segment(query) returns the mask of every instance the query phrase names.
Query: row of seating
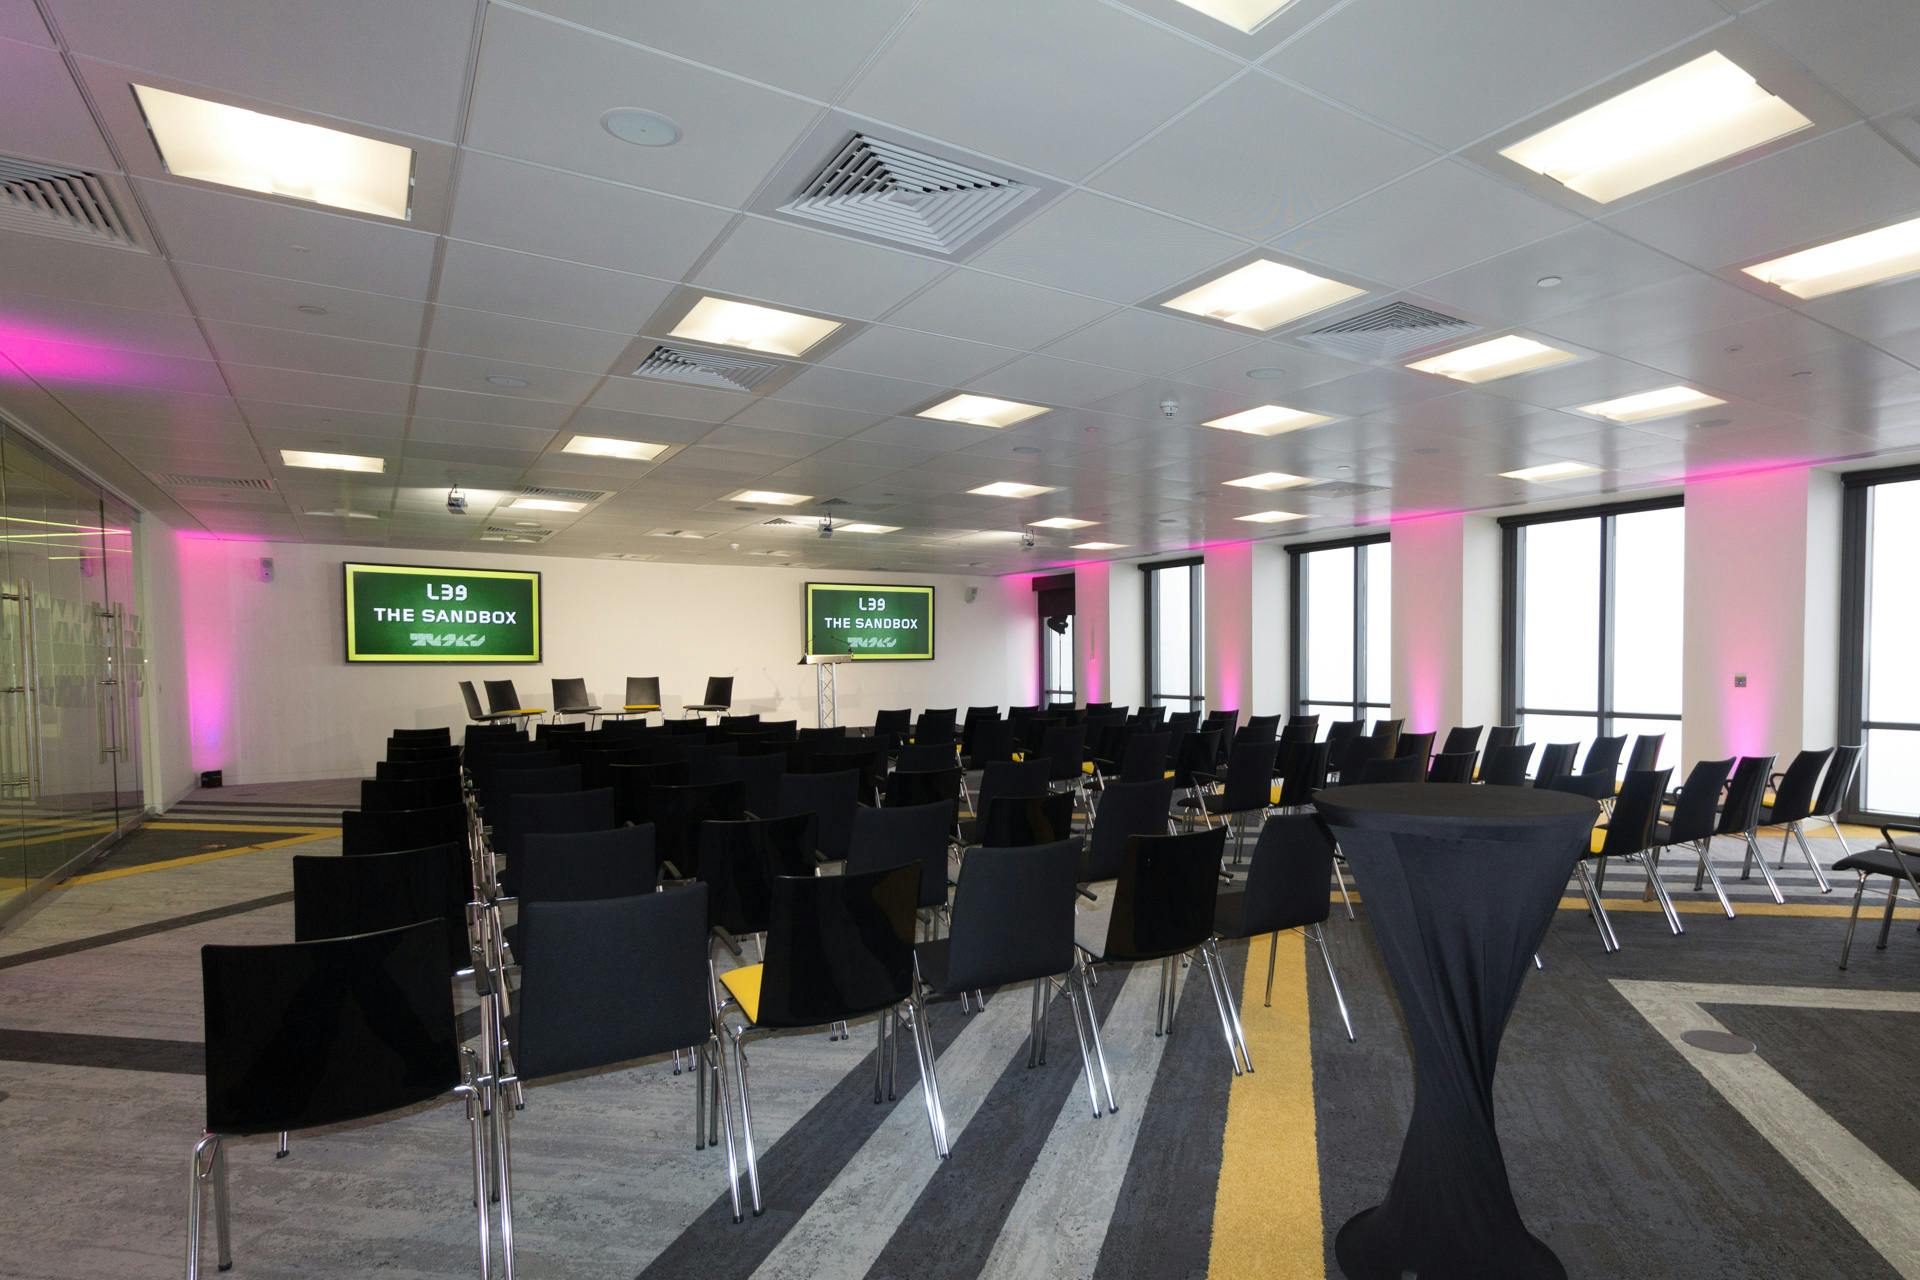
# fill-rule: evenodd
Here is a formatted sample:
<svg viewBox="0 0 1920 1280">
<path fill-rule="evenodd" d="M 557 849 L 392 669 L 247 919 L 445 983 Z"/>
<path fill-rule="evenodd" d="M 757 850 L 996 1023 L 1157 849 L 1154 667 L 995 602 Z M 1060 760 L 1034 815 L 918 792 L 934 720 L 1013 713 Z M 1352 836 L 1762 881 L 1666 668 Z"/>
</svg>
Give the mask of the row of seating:
<svg viewBox="0 0 1920 1280">
<path fill-rule="evenodd" d="M 538 716 L 578 715 L 585 717 L 589 725 L 601 719 L 622 719 L 632 716 L 644 717 L 663 710 L 659 677 L 626 677 L 625 701 L 618 710 L 608 710 L 592 702 L 584 678 L 553 678 L 552 683 L 552 707 L 525 706 L 511 679 L 485 680 L 486 704 L 484 708 L 471 680 L 458 682 L 470 721 L 477 724 L 511 723 L 522 727 Z M 733 676 L 708 677 L 703 701 L 682 707 L 689 717 L 724 713 L 731 708 Z"/>
</svg>

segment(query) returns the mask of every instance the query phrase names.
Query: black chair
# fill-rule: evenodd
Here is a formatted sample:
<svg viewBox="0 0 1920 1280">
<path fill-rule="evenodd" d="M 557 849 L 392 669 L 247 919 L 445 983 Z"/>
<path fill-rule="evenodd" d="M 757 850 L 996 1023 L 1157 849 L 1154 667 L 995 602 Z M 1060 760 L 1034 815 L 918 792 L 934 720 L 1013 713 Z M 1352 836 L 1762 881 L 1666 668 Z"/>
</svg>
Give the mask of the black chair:
<svg viewBox="0 0 1920 1280">
<path fill-rule="evenodd" d="M 1086 733 L 1085 724 L 1056 724 L 1046 730 L 1039 747 L 1039 754 L 1049 759 L 1048 781 L 1051 786 L 1069 791 L 1077 797 L 1083 807 L 1091 810 L 1086 789 L 1087 774 L 1084 768 Z"/>
<path fill-rule="evenodd" d="M 565 722 L 549 721 L 534 725 L 534 740 L 547 748 L 553 749 L 576 743 L 588 732 L 588 726 L 581 722 Z"/>
<path fill-rule="evenodd" d="M 302 942 L 372 933 L 431 920 L 445 921 L 446 975 L 453 976 L 473 971 L 476 955 L 470 931 L 475 908 L 469 851 L 463 843 L 449 843 L 433 847 L 351 857 L 295 855 L 292 860 L 294 941 Z"/>
<path fill-rule="evenodd" d="M 1673 803 L 1670 818 L 1656 823 L 1651 849 L 1644 860 L 1650 877 L 1658 876 L 1660 854 L 1664 849 L 1683 845 L 1692 847 L 1698 861 L 1699 873 L 1709 878 L 1727 918 L 1734 918 L 1734 909 L 1709 856 L 1709 845 L 1715 831 L 1721 794 L 1736 763 L 1732 757 L 1722 760 L 1698 762 L 1693 766 Z"/>
<path fill-rule="evenodd" d="M 1870 875 L 1888 876 L 1886 903 L 1876 949 L 1887 948 L 1900 883 L 1903 878 L 1915 892 L 1916 900 L 1920 900 L 1920 840 L 1920 826 L 1904 823 L 1887 823 L 1880 827 L 1884 843 L 1871 850 L 1846 856 L 1835 864 L 1835 871 L 1855 871 L 1858 879 L 1839 967 L 1843 970 L 1847 968 L 1864 890 Z"/>
<path fill-rule="evenodd" d="M 406 782 L 437 779 L 453 779 L 457 789 L 460 781 L 460 762 L 451 760 L 411 761 L 384 761 L 375 762 L 375 780 L 381 782 Z"/>
<path fill-rule="evenodd" d="M 1279 713 L 1270 715 L 1254 715 L 1249 717 L 1245 731 L 1257 733 L 1267 737 L 1277 739 L 1282 730 L 1281 723 L 1283 718 Z"/>
<path fill-rule="evenodd" d="M 658 676 L 640 677 L 628 676 L 626 680 L 623 706 L 617 711 L 602 712 L 602 719 L 618 722 L 630 716 L 638 716 L 644 722 L 647 715 L 662 709 L 660 684 Z"/>
<path fill-rule="evenodd" d="M 1028 1068 L 1045 1064 L 1047 1008 L 1056 984 L 1065 992 L 1071 1006 L 1091 1103 L 1097 1118 L 1101 1109 L 1079 990 L 1073 980 L 1075 879 L 1080 857 L 1077 839 L 1034 848 L 979 848 L 970 852 L 955 891 L 948 937 L 920 942 L 915 949 L 915 965 L 923 1003 L 928 996 L 965 997 L 967 992 L 1032 983 Z"/>
<path fill-rule="evenodd" d="M 1574 759 L 1577 753 L 1579 744 L 1575 743 L 1549 743 L 1542 752 L 1539 765 L 1533 781 L 1536 787 L 1553 788 L 1560 779 L 1570 776 Z"/>
<path fill-rule="evenodd" d="M 684 760 L 672 759 L 641 763 L 618 763 L 609 767 L 609 784 L 615 799 L 616 822 L 634 825 L 651 821 L 651 792 L 654 787 L 666 785 L 685 785 L 689 780 L 689 768 Z"/>
<path fill-rule="evenodd" d="M 653 785 L 648 792 L 649 817 L 655 828 L 658 857 L 670 875 L 677 879 L 698 878 L 699 826 L 710 820 L 742 819 L 746 816 L 744 785 L 738 780 L 676 785 Z"/>
<path fill-rule="evenodd" d="M 1134 835 L 1163 835 L 1169 832 L 1169 814 L 1173 785 L 1172 780 L 1158 779 L 1138 782 L 1109 784 L 1094 819 L 1079 876 L 1080 882 L 1088 884 L 1117 879 L 1123 861 L 1127 842 Z"/>
<path fill-rule="evenodd" d="M 886 775 L 887 757 L 883 738 L 850 738 L 845 741 L 817 744 L 808 751 L 801 768 L 791 772 L 817 774 L 853 771 L 857 776 L 856 793 L 860 801 L 879 805 L 881 787 Z"/>
<path fill-rule="evenodd" d="M 1651 770 L 1658 767 L 1660 755 L 1664 744 L 1665 734 L 1650 734 L 1642 733 L 1636 735 L 1631 750 L 1628 754 L 1627 772 Z"/>
<path fill-rule="evenodd" d="M 728 729 L 756 729 L 760 726 L 761 718 L 758 713 L 744 713 L 740 714 L 723 714 L 718 717 L 718 728 L 724 731 Z"/>
<path fill-rule="evenodd" d="M 384 748 L 385 759 L 399 762 L 458 761 L 462 754 L 461 748 L 441 744 L 427 745 L 411 745 L 389 741 Z"/>
<path fill-rule="evenodd" d="M 459 777 L 456 772 L 414 780 L 362 780 L 360 806 L 363 811 L 384 811 L 443 807 L 462 803 L 463 795 Z"/>
<path fill-rule="evenodd" d="M 664 721 L 663 725 L 674 738 L 690 737 L 700 741 L 707 741 L 713 729 L 704 718 L 679 718 Z"/>
<path fill-rule="evenodd" d="M 723 713 L 730 709 L 734 678 L 730 676 L 716 676 L 708 678 L 702 702 L 684 705 L 683 710 L 703 717 L 708 714 Z"/>
<path fill-rule="evenodd" d="M 1332 756 L 1338 761 L 1341 745 L 1354 738 L 1361 736 L 1366 723 L 1362 720 L 1330 721 L 1326 741 L 1333 747 Z"/>
<path fill-rule="evenodd" d="M 610 788 L 593 791 L 567 792 L 518 792 L 506 796 L 510 818 L 505 841 L 500 840 L 498 826 L 493 847 L 496 854 L 505 853 L 508 862 L 498 870 L 498 881 L 503 892 L 509 895 L 519 895 L 519 874 L 526 860 L 525 841 L 536 834 L 562 834 L 613 830 L 616 825 L 614 798 Z"/>
<path fill-rule="evenodd" d="M 666 752 L 687 762 L 690 782 L 700 783 L 724 780 L 727 775 L 723 774 L 720 763 L 722 758 L 739 756 L 739 743 L 732 741 L 718 742 L 681 739 L 671 743 Z"/>
<path fill-rule="evenodd" d="M 844 871 L 849 874 L 878 870 L 910 861 L 922 868 L 917 906 L 931 936 L 937 914 L 947 906 L 953 811 L 950 801 L 938 801 L 912 806 L 900 806 L 878 809 L 862 807 L 855 812 Z"/>
<path fill-rule="evenodd" d="M 468 837 L 468 816 L 465 804 L 456 803 L 431 808 L 387 811 L 343 811 L 341 817 L 341 852 L 350 855 L 384 853 L 429 847 L 449 843 L 465 843 Z"/>
<path fill-rule="evenodd" d="M 848 769 L 830 773 L 788 774 L 781 779 L 780 800 L 774 816 L 785 816 L 800 813 L 813 813 L 817 818 L 816 837 L 820 854 L 829 861 L 845 860 L 850 845 L 854 815 L 859 806 L 861 774 L 858 770 Z"/>
<path fill-rule="evenodd" d="M 1483 726 L 1466 726 L 1451 728 L 1444 739 L 1440 753 L 1450 755 L 1465 752 L 1478 752 L 1483 731 Z"/>
<path fill-rule="evenodd" d="M 1498 747 L 1517 745 L 1520 739 L 1520 725 L 1497 725 L 1488 730 L 1485 752 L 1489 754 Z"/>
<path fill-rule="evenodd" d="M 1422 773 L 1427 768 L 1427 762 L 1433 753 L 1432 749 L 1436 736 L 1433 732 L 1414 734 L 1402 734 L 1397 737 L 1394 752 L 1395 757 L 1418 757 L 1422 762 Z"/>
<path fill-rule="evenodd" d="M 511 1036 L 513 1069 L 498 1082 L 503 1101 L 496 1109 L 496 1168 L 504 1252 L 512 1249 L 511 1119 L 516 1106 L 504 1104 L 506 1093 L 520 1099 L 522 1082 L 573 1073 L 692 1047 L 696 1069 L 695 1108 L 696 1149 L 709 1145 L 709 1076 L 712 1082 L 712 1106 L 725 1130 L 733 1221 L 742 1221 L 732 1106 L 715 1016 L 711 970 L 706 954 L 707 893 L 703 885 L 668 892 L 584 901 L 529 902 L 523 909 L 523 923 L 543 940 L 523 961 Z"/>
<path fill-rule="evenodd" d="M 1473 781 L 1478 752 L 1472 749 L 1456 753 L 1443 752 L 1434 756 L 1427 773 L 1427 782 L 1434 783 L 1468 784 Z"/>
<path fill-rule="evenodd" d="M 990 801 L 1003 796 L 1037 797 L 1047 793 L 1051 762 L 1043 757 L 1031 756 L 1021 761 L 1000 761 L 986 765 L 983 770 L 978 794 L 973 798 L 974 818 L 962 821 L 961 838 L 963 844 L 977 844 L 975 829 L 979 815 L 984 814 Z"/>
<path fill-rule="evenodd" d="M 906 864 L 864 873 L 821 877 L 782 877 L 775 879 L 764 963 L 732 969 L 719 977 L 729 997 L 718 1018 L 732 1038 L 748 1176 L 754 1213 L 762 1211 L 751 1115 L 746 1044 L 751 1036 L 784 1028 L 818 1027 L 878 1014 L 879 1051 L 875 1060 L 875 1101 L 893 1079 L 899 1030 L 910 1033 L 920 1068 L 923 1095 L 936 1156 L 945 1160 L 949 1150 L 926 1015 L 913 980 L 913 935 L 920 876 L 918 865 Z M 742 1018 L 736 1027 L 724 1021 L 730 1009 Z"/>
<path fill-rule="evenodd" d="M 1374 760 L 1391 758 L 1391 748 L 1382 738 L 1355 733 L 1336 741 L 1329 738 L 1331 769 L 1343 785 L 1357 781 L 1366 764 Z"/>
<path fill-rule="evenodd" d="M 1128 783 L 1162 780 L 1165 776 L 1170 735 L 1163 731 L 1129 732 L 1126 744 L 1118 760 L 1117 781 Z M 1113 780 L 1109 779 L 1102 782 L 1103 787 Z"/>
<path fill-rule="evenodd" d="M 583 789 L 611 788 L 614 784 L 613 768 L 617 765 L 629 765 L 650 763 L 650 756 L 645 746 L 637 745 L 593 748 L 580 751 L 575 758 L 581 772 L 581 784 Z"/>
<path fill-rule="evenodd" d="M 488 725 L 514 722 L 516 727 L 524 722 L 530 712 L 488 710 L 484 708 L 471 680 L 458 681 L 470 721 L 477 725 Z"/>
<path fill-rule="evenodd" d="M 1602 900 L 1607 863 L 1611 858 L 1639 859 L 1652 847 L 1661 804 L 1671 777 L 1670 768 L 1629 773 L 1622 784 L 1606 826 L 1595 828 L 1586 855 L 1576 862 L 1575 869 L 1606 952 L 1619 952 L 1620 944 Z M 1670 929 L 1678 934 L 1678 915 L 1657 876 L 1649 875 L 1649 883 L 1666 914 Z M 1597 872 L 1590 876 L 1585 865 L 1589 859 L 1598 859 Z"/>
<path fill-rule="evenodd" d="M 896 768 L 903 771 L 925 771 L 957 767 L 959 759 L 951 744 L 939 742 L 917 742 L 902 745 L 897 754 Z"/>
<path fill-rule="evenodd" d="M 1404 718 L 1375 720 L 1370 736 L 1384 744 L 1379 754 L 1390 758 L 1395 754 L 1399 738 L 1405 726 Z"/>
<path fill-rule="evenodd" d="M 186 1271 L 188 1280 L 199 1280 L 203 1203 L 211 1185 L 220 1270 L 232 1267 L 225 1148 L 226 1138 L 296 1131 L 377 1117 L 452 1096 L 463 1100 L 469 1127 L 473 1202 L 477 1212 L 482 1272 L 491 1264 L 490 1202 L 481 1124 L 486 1086 L 465 1070 L 447 973 L 446 923 L 433 919 L 377 933 L 276 945 L 202 947 L 206 1111 L 205 1134 L 192 1149 Z"/>
<path fill-rule="evenodd" d="M 814 815 L 808 813 L 780 817 L 708 820 L 698 827 L 700 881 L 709 888 L 709 926 L 736 957 L 742 954 L 738 939 L 764 934 L 770 926 L 773 880 L 780 876 L 809 876 L 815 874 L 820 863 L 816 848 Z"/>
<path fill-rule="evenodd" d="M 778 811 L 781 780 L 786 775 L 787 756 L 782 752 L 751 755 L 721 754 L 711 759 L 708 781 L 739 781 L 743 788 L 743 801 L 747 813 L 756 816 L 772 816 Z"/>
<path fill-rule="evenodd" d="M 1801 832 L 1801 824 L 1814 814 L 1818 780 L 1833 753 L 1832 748 L 1815 751 L 1802 750 L 1791 761 L 1786 772 L 1776 778 L 1772 804 L 1762 806 L 1758 826 L 1784 828 L 1778 866 L 1784 870 L 1789 841 L 1796 839 L 1822 893 L 1830 892 L 1831 887 L 1823 870 Z"/>
<path fill-rule="evenodd" d="M 1218 731 L 1194 730 L 1188 732 L 1182 740 L 1173 764 L 1173 779 L 1176 789 L 1187 793 L 1188 799 L 1197 799 L 1199 792 L 1214 776 L 1219 737 Z"/>
<path fill-rule="evenodd" d="M 1072 837 L 1074 798 L 1071 792 L 1051 792 L 1043 795 L 1027 796 L 1002 795 L 985 802 L 974 827 L 974 838 L 980 845 L 992 847 L 1029 847 L 1054 843 Z"/>
<path fill-rule="evenodd" d="M 871 733 L 873 737 L 882 739 L 890 752 L 898 749 L 906 740 L 912 729 L 912 708 L 890 708 L 876 711 Z"/>
<path fill-rule="evenodd" d="M 961 769 L 956 765 L 945 769 L 916 770 L 899 769 L 890 775 L 884 799 L 884 808 L 914 807 L 943 802 L 948 808 L 950 831 L 957 832 L 959 806 L 963 777 Z"/>
<path fill-rule="evenodd" d="M 1231 752 L 1226 773 L 1211 804 L 1204 789 L 1193 798 L 1205 818 L 1219 821 L 1234 833 L 1236 864 L 1242 859 L 1246 826 L 1257 818 L 1263 822 L 1271 807 L 1274 769 L 1279 745 L 1270 738 L 1256 738 L 1236 743 Z"/>
<path fill-rule="evenodd" d="M 1410 755 L 1387 758 L 1376 758 L 1365 761 L 1360 768 L 1355 782 L 1364 785 L 1395 783 L 1422 783 L 1426 776 L 1426 759 L 1421 756 Z M 1347 776 L 1342 774 L 1342 784 L 1347 785 Z"/>
<path fill-rule="evenodd" d="M 796 732 L 796 741 L 803 745 L 828 741 L 844 741 L 848 736 L 847 725 L 799 728 Z"/>
<path fill-rule="evenodd" d="M 587 690 L 584 678 L 553 678 L 552 683 L 553 704 L 552 712 L 555 716 L 566 714 L 586 716 L 589 727 L 593 723 L 601 709 L 598 704 L 591 703 L 591 697 Z"/>
<path fill-rule="evenodd" d="M 1626 735 L 1597 737 L 1591 744 L 1578 774 L 1554 776 L 1549 785 L 1554 789 L 1584 796 L 1597 801 L 1612 801 L 1619 783 L 1617 771 L 1626 742 Z M 1543 759 L 1541 774 L 1548 772 Z"/>
<path fill-rule="evenodd" d="M 957 708 L 922 709 L 914 726 L 913 739 L 916 744 L 952 744 L 956 737 L 956 726 Z"/>
<path fill-rule="evenodd" d="M 1327 885 L 1333 869 L 1335 846 L 1330 832 L 1316 813 L 1278 815 L 1267 820 L 1258 837 L 1244 884 L 1217 896 L 1214 937 L 1224 940 L 1250 940 L 1263 934 L 1271 934 L 1264 1004 L 1270 1008 L 1280 932 L 1297 928 L 1320 950 L 1350 1043 L 1355 1039 L 1351 1019 L 1323 931 L 1331 913 Z"/>
<path fill-rule="evenodd" d="M 1480 774 L 1481 781 L 1489 785 L 1524 787 L 1528 781 L 1527 772 L 1536 748 L 1534 744 L 1513 743 L 1492 745 L 1490 739 L 1485 762 Z"/>
<path fill-rule="evenodd" d="M 1858 744 L 1836 746 L 1834 750 L 1809 817 L 1821 819 L 1829 825 L 1845 857 L 1852 853 L 1836 816 L 1846 801 L 1861 760 L 1862 746 Z"/>
<path fill-rule="evenodd" d="M 1236 1076 L 1249 1067 L 1238 1028 L 1238 1017 L 1213 938 L 1217 895 L 1226 828 L 1210 827 L 1180 834 L 1134 836 L 1128 843 L 1113 893 L 1093 909 L 1077 914 L 1074 939 L 1082 957 L 1078 972 L 1084 995 L 1090 995 L 1090 965 L 1159 961 L 1161 985 L 1155 1035 L 1170 1031 L 1179 992 L 1177 957 L 1190 952 L 1199 958 L 1212 991 Z M 1104 1061 L 1095 1027 L 1095 1053 Z M 1118 1109 L 1110 1090 L 1107 1099 L 1109 1109 Z"/>
<path fill-rule="evenodd" d="M 1304 715 L 1297 714 L 1289 716 L 1281 728 L 1280 737 L 1283 744 L 1297 741 L 1312 742 L 1318 740 L 1320 716 L 1316 713 Z"/>
<path fill-rule="evenodd" d="M 999 720 L 1000 714 L 997 706 L 970 706 L 966 710 L 962 719 L 960 749 L 962 757 L 970 757 L 974 751 L 977 732 L 981 724 Z"/>
<path fill-rule="evenodd" d="M 525 718 L 546 714 L 547 708 L 531 707 L 523 705 L 511 679 L 484 680 L 489 713 Z"/>
<path fill-rule="evenodd" d="M 1314 793 L 1326 786 L 1330 765 L 1331 742 L 1304 741 L 1283 742 L 1277 763 L 1280 771 L 1280 785 L 1275 801 L 1280 807 L 1296 809 L 1309 804 Z"/>
<path fill-rule="evenodd" d="M 525 740 L 526 735 L 522 726 L 506 723 L 470 723 L 463 730 L 462 740 L 465 746 L 472 747 L 483 743 Z M 470 687 L 472 682 L 462 682 Z"/>
<path fill-rule="evenodd" d="M 390 731 L 389 740 L 405 742 L 414 745 L 452 745 L 451 728 L 444 726 L 424 728 L 397 728 Z"/>
<path fill-rule="evenodd" d="M 1016 750 L 1016 722 L 1009 720 L 982 720 L 975 728 L 971 746 L 965 749 L 964 758 L 968 769 L 981 769 L 1012 760 Z"/>
<path fill-rule="evenodd" d="M 1740 758 L 1728 785 L 1714 835 L 1740 838 L 1746 843 L 1746 857 L 1740 878 L 1748 880 L 1752 868 L 1757 865 L 1776 902 L 1784 905 L 1785 899 L 1757 843 L 1757 831 L 1767 785 L 1776 757 L 1770 755 Z M 1700 879 L 1696 877 L 1695 889 L 1700 889 Z"/>
<path fill-rule="evenodd" d="M 648 825 L 568 832 L 530 832 L 522 838 L 517 880 L 521 904 L 552 901 L 578 901 L 627 897 L 654 892 L 658 884 L 658 866 L 654 826 Z"/>
</svg>

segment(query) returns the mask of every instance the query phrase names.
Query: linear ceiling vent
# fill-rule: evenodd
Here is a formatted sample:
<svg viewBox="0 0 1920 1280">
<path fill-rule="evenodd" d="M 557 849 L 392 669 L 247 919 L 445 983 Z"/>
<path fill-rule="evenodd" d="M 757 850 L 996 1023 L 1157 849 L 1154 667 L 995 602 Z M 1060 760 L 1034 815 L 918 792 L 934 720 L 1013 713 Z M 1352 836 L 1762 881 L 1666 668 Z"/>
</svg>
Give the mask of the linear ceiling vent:
<svg viewBox="0 0 1920 1280">
<path fill-rule="evenodd" d="M 688 529 L 679 529 L 658 528 L 647 530 L 645 536 L 682 539 L 706 539 L 714 536 L 713 532 Z"/>
<path fill-rule="evenodd" d="M 633 376 L 726 390 L 753 391 L 764 379 L 784 367 L 776 363 L 700 351 L 685 350 L 659 345 L 633 371 Z"/>
<path fill-rule="evenodd" d="M 483 531 L 483 540 L 496 540 L 539 543 L 554 535 L 555 530 L 544 528 L 530 528 L 515 526 L 501 526 L 487 525 Z"/>
<path fill-rule="evenodd" d="M 1394 302 L 1344 318 L 1330 325 L 1293 336 L 1296 342 L 1337 355 L 1365 361 L 1393 361 L 1426 347 L 1448 342 L 1479 331 L 1481 326 L 1410 303 Z"/>
<path fill-rule="evenodd" d="M 930 154 L 856 133 L 795 199 L 779 207 L 782 213 L 842 230 L 942 254 L 952 254 L 1037 192 L 1033 186 Z"/>
<path fill-rule="evenodd" d="M 597 502 L 608 496 L 608 492 L 535 486 L 524 486 L 519 491 L 519 496 L 524 497 L 572 502 L 589 503 Z"/>
<path fill-rule="evenodd" d="M 1357 497 L 1386 491 L 1386 486 L 1365 484 L 1347 481 L 1325 481 L 1294 490 L 1298 494 L 1329 498 Z"/>
<path fill-rule="evenodd" d="M 621 561 L 638 562 L 655 561 L 659 559 L 658 555 L 626 552 L 607 552 L 599 554 L 598 558 Z"/>
<path fill-rule="evenodd" d="M 139 248 L 116 207 L 108 189 L 97 175 L 89 172 L 57 168 L 7 156 L 0 156 L 0 229 Z"/>
<path fill-rule="evenodd" d="M 273 491 L 272 480 L 262 478 L 198 475 L 177 473 L 168 473 L 160 477 L 162 483 L 172 487 L 260 491 Z"/>
</svg>

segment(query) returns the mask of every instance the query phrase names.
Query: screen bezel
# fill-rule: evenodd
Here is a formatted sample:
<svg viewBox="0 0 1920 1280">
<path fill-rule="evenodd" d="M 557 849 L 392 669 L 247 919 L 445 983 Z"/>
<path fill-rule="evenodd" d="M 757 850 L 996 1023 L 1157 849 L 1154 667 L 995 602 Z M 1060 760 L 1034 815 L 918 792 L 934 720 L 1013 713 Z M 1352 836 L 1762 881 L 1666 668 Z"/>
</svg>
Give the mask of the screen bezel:
<svg viewBox="0 0 1920 1280">
<path fill-rule="evenodd" d="M 440 565 L 392 564 L 373 562 L 342 562 L 343 644 L 344 659 L 349 664 L 525 666 L 542 664 L 544 659 L 543 586 L 541 571 L 477 569 Z M 420 575 L 445 574 L 508 579 L 528 579 L 532 583 L 533 654 L 529 656 L 504 656 L 470 657 L 455 655 L 393 655 L 357 656 L 354 649 L 353 594 L 355 569 Z"/>
<path fill-rule="evenodd" d="M 937 633 L 937 588 L 931 584 L 893 583 L 864 583 L 829 581 L 808 581 L 803 586 L 802 598 L 803 618 L 803 654 L 808 657 L 829 656 L 839 657 L 843 655 L 821 655 L 815 651 L 812 627 L 813 617 L 811 598 L 814 588 L 879 592 L 896 591 L 925 592 L 928 605 L 928 641 L 925 654 L 899 655 L 845 655 L 855 662 L 929 662 L 935 660 Z"/>
</svg>

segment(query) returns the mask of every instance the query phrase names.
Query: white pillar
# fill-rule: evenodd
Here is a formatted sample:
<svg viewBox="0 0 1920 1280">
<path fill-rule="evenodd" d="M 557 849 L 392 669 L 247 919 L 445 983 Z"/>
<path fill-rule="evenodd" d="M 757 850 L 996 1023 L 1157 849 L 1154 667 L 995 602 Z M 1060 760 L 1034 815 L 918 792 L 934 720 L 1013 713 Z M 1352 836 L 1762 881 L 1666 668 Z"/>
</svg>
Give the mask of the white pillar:
<svg viewBox="0 0 1920 1280">
<path fill-rule="evenodd" d="M 1112 620 L 1109 605 L 1109 583 L 1113 568 L 1108 562 L 1075 565 L 1074 648 L 1075 686 L 1080 704 L 1117 701 L 1112 695 Z"/>
<path fill-rule="evenodd" d="M 1137 709 L 1145 704 L 1145 575 L 1134 562 L 1109 563 L 1106 589 L 1108 702 Z"/>
<path fill-rule="evenodd" d="M 1391 529 L 1392 575 L 1392 679 L 1394 716 L 1406 718 L 1408 733 L 1441 732 L 1454 726 L 1499 723 L 1501 536 L 1494 520 L 1454 513 L 1397 521 Z"/>
<path fill-rule="evenodd" d="M 1252 543 L 1242 542 L 1209 547 L 1204 550 L 1204 636 L 1203 685 L 1208 710 L 1240 711 L 1243 723 L 1249 713 L 1254 695 L 1254 560 Z"/>
</svg>

